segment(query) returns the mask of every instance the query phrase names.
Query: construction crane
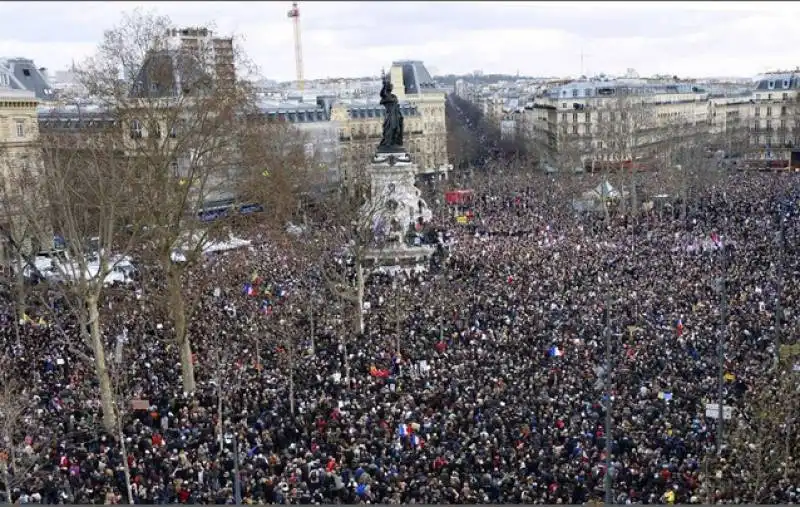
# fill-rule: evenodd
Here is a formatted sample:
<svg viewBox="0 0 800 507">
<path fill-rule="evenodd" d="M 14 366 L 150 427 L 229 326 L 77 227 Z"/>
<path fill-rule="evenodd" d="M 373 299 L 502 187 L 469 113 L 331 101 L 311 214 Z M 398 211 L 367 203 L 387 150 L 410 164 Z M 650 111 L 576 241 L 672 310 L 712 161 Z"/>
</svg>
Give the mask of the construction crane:
<svg viewBox="0 0 800 507">
<path fill-rule="evenodd" d="M 300 20 L 299 8 L 297 2 L 294 2 L 291 9 L 287 12 L 287 17 L 293 20 L 294 30 L 295 55 L 296 75 L 298 90 L 303 92 L 304 86 L 302 53 L 301 39 Z"/>
</svg>

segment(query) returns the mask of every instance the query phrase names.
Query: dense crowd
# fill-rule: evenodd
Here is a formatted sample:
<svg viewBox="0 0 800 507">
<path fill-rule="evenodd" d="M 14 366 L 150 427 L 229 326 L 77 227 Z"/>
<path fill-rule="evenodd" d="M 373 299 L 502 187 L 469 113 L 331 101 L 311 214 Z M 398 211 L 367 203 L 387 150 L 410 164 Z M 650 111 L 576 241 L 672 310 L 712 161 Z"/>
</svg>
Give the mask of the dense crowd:
<svg viewBox="0 0 800 507">
<path fill-rule="evenodd" d="M 569 199 L 591 184 L 581 178 L 499 179 L 476 187 L 475 223 L 464 226 L 439 213 L 436 225 L 448 229 L 449 257 L 436 268 L 423 273 L 369 276 L 365 287 L 364 332 L 353 331 L 359 320 L 345 299 L 307 281 L 308 269 L 294 255 L 266 243 L 208 258 L 187 276 L 186 293 L 193 306 L 188 333 L 193 343 L 197 390 L 183 393 L 179 357 L 156 275 L 145 271 L 137 286 L 111 288 L 104 297 L 101 317 L 109 367 L 122 415 L 119 431 L 104 432 L 93 365 L 79 339 L 79 327 L 59 289 L 34 288 L 23 325 L 16 322 L 13 290 L 6 295 L 2 335 L 4 379 L 21 380 L 21 394 L 0 407 L 7 422 L 11 404 L 22 407 L 18 422 L 3 427 L 3 494 L 20 503 L 129 503 L 192 503 L 280 503 L 584 503 L 603 498 L 605 477 L 610 472 L 614 503 L 797 503 L 800 499 L 799 398 L 790 367 L 776 362 L 777 344 L 795 341 L 800 318 L 794 307 L 800 295 L 797 254 L 796 181 L 794 175 L 733 175 L 695 193 L 684 218 L 676 207 L 654 207 L 639 219 L 574 213 Z M 718 401 L 718 338 L 724 337 L 724 399 L 734 409 L 719 456 L 715 418 L 707 417 L 704 404 Z M 270 308 L 241 290 L 254 274 L 282 296 Z M 787 418 L 771 425 L 749 405 L 760 400 Z M 720 279 L 726 279 L 728 327 L 722 332 Z M 607 407 L 612 412 L 611 459 L 606 459 Z M 777 333 L 775 314 L 779 290 L 784 316 Z M 775 242 L 781 220 L 784 242 Z"/>
</svg>

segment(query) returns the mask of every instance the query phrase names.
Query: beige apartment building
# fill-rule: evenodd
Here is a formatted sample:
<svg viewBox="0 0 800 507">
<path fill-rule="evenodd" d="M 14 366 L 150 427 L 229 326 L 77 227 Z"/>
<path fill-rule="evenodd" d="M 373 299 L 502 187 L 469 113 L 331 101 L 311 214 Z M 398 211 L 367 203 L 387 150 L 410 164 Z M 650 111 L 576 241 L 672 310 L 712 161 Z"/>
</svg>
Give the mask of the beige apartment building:
<svg viewBox="0 0 800 507">
<path fill-rule="evenodd" d="M 749 124 L 751 151 L 749 158 L 789 163 L 792 152 L 800 149 L 800 96 L 800 71 L 792 72 L 776 72 L 763 75 L 756 83 L 751 97 L 749 114 L 746 120 Z"/>
<path fill-rule="evenodd" d="M 418 167 L 419 175 L 439 174 L 445 177 L 450 168 L 448 161 L 445 115 L 446 91 L 438 88 L 421 61 L 399 61 L 393 63 L 389 73 L 393 88 L 393 93 L 397 96 L 404 119 L 404 144 Z M 384 109 L 377 101 L 364 101 L 338 102 L 331 107 L 330 118 L 338 127 L 345 175 L 348 161 L 358 161 L 362 163 L 369 160 L 381 138 Z"/>
<path fill-rule="evenodd" d="M 13 253 L 12 244 L 31 246 L 29 240 L 31 234 L 22 207 L 25 196 L 21 177 L 29 174 L 39 161 L 39 153 L 37 148 L 38 132 L 37 111 L 38 101 L 33 91 L 0 88 L 0 177 L 0 259 L 7 262 Z"/>
<path fill-rule="evenodd" d="M 709 93 L 701 87 L 690 83 L 652 83 L 641 80 L 599 80 L 574 82 L 551 89 L 530 108 L 515 116 L 520 123 L 518 130 L 541 147 L 547 147 L 555 156 L 571 152 L 575 159 L 599 158 L 609 160 L 624 160 L 651 154 L 666 139 L 687 133 L 687 127 L 707 129 L 709 109 L 708 105 Z"/>
</svg>

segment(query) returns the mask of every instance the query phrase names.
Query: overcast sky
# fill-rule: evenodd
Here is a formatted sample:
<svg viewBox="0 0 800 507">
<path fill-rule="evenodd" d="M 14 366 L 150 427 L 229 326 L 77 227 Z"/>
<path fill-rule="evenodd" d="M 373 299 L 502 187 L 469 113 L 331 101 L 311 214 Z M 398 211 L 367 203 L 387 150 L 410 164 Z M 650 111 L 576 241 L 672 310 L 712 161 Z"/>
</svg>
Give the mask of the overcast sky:
<svg viewBox="0 0 800 507">
<path fill-rule="evenodd" d="M 422 59 L 432 73 L 499 72 L 541 76 L 579 76 L 583 51 L 583 73 L 624 73 L 629 67 L 644 75 L 659 73 L 687 76 L 749 76 L 777 68 L 793 68 L 799 64 L 800 32 L 795 27 L 800 15 L 800 3 L 762 2 L 599 2 L 595 3 L 569 2 L 319 2 L 300 2 L 305 77 L 312 78 L 374 76 L 396 59 Z M 176 25 L 189 26 L 213 23 L 221 34 L 241 36 L 243 47 L 265 78 L 292 80 L 295 74 L 292 24 L 285 14 L 292 4 L 288 2 L 0 2 L 0 56 L 20 56 L 34 59 L 37 65 L 59 70 L 92 54 L 105 29 L 112 28 L 124 12 L 139 7 L 169 16 Z"/>
</svg>

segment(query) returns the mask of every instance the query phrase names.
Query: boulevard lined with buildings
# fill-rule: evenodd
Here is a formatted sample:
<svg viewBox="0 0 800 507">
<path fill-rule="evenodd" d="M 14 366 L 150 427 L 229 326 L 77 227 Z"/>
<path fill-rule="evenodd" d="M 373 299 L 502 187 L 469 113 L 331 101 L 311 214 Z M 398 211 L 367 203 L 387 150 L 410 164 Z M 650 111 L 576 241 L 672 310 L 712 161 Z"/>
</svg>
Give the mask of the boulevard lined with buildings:
<svg viewBox="0 0 800 507">
<path fill-rule="evenodd" d="M 477 105 L 489 121 L 499 127 L 504 138 L 528 142 L 538 151 L 549 153 L 553 159 L 573 154 L 584 159 L 627 159 L 646 156 L 657 150 L 660 142 L 691 134 L 714 136 L 721 148 L 748 160 L 788 165 L 798 144 L 800 109 L 797 92 L 800 87 L 800 71 L 767 73 L 751 83 L 702 82 L 693 80 L 624 78 L 614 79 L 603 77 L 575 81 L 542 83 L 520 82 L 478 87 L 459 81 L 454 90 L 457 95 Z"/>
</svg>

